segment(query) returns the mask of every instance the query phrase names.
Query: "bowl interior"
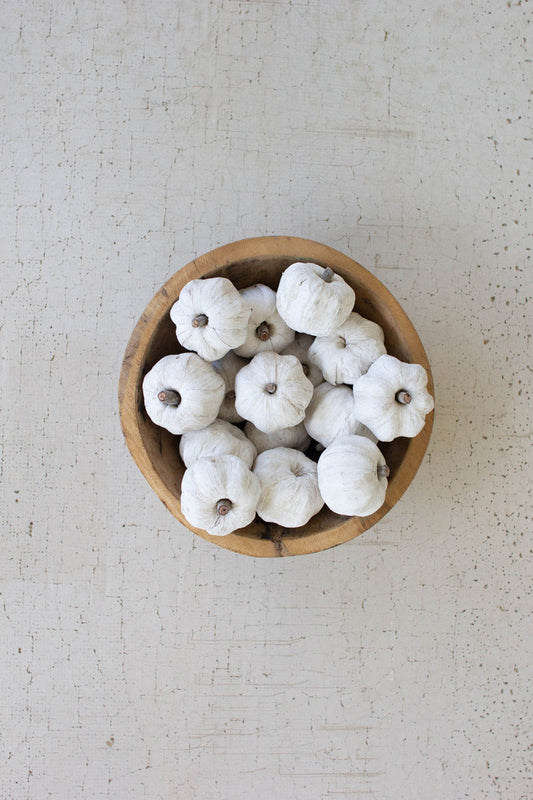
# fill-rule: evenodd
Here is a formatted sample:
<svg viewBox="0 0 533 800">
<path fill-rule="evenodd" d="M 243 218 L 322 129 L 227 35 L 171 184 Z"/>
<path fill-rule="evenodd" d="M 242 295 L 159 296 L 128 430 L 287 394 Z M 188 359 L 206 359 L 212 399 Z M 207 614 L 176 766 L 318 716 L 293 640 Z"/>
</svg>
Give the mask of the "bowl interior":
<svg viewBox="0 0 533 800">
<path fill-rule="evenodd" d="M 386 351 L 404 361 L 420 361 L 420 352 L 413 352 L 413 343 L 404 331 L 406 317 L 390 294 L 383 295 L 383 287 L 376 280 L 370 285 L 364 278 L 369 274 L 362 268 L 354 271 L 349 264 L 343 265 L 315 257 L 298 259 L 265 254 L 258 257 L 239 259 L 203 272 L 203 277 L 223 276 L 231 280 L 238 289 L 257 283 L 264 283 L 276 290 L 282 271 L 296 260 L 313 261 L 332 268 L 346 280 L 356 292 L 355 310 L 365 317 L 379 324 L 384 330 Z M 161 357 L 183 351 L 176 339 L 174 326 L 167 311 L 157 320 L 142 356 L 136 397 L 137 423 L 142 442 L 152 466 L 169 493 L 178 502 L 180 498 L 180 489 L 184 468 L 178 453 L 179 438 L 152 423 L 144 409 L 141 386 L 142 378 Z M 337 515 L 325 507 L 304 528 L 284 529 L 256 518 L 254 522 L 245 528 L 235 532 L 231 538 L 264 539 L 279 540 L 282 535 L 284 540 L 299 539 L 330 531 L 345 523 L 348 518 Z M 393 477 L 400 469 L 412 440 L 400 438 L 390 443 L 379 443 Z M 360 520 L 359 532 L 372 525 L 381 514 Z M 172 296 L 168 293 L 168 310 L 178 296 L 179 290 Z M 316 454 L 312 448 L 308 455 L 316 459 Z M 231 549 L 239 549 L 239 543 L 233 542 Z M 169 508 L 175 513 L 174 507 L 166 501 Z M 212 540 L 219 537 L 205 537 Z"/>
</svg>

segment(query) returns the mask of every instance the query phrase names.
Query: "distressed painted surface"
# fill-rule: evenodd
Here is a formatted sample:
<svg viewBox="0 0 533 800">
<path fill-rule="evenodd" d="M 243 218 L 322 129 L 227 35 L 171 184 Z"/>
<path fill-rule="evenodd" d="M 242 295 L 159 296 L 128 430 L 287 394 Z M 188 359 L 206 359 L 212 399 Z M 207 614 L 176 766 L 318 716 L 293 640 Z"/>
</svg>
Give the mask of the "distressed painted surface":
<svg viewBox="0 0 533 800">
<path fill-rule="evenodd" d="M 527 2 L 422 3 L 219 0 L 207 3 L 134 0 L 28 2 L 4 4 L 2 47 L 6 99 L 1 122 L 2 403 L 0 796 L 12 800 L 133 798 L 202 800 L 375 798 L 379 800 L 531 799 L 531 761 L 531 520 L 530 323 L 531 73 Z M 351 543 L 325 553 L 287 561 L 246 559 L 212 546 L 181 528 L 155 498 L 128 454 L 119 428 L 116 391 L 121 355 L 137 317 L 162 282 L 195 255 L 240 237 L 281 232 L 318 239 L 345 251 L 375 272 L 406 308 L 426 345 L 436 381 L 438 407 L 430 452 L 407 495 L 377 527 Z"/>
</svg>

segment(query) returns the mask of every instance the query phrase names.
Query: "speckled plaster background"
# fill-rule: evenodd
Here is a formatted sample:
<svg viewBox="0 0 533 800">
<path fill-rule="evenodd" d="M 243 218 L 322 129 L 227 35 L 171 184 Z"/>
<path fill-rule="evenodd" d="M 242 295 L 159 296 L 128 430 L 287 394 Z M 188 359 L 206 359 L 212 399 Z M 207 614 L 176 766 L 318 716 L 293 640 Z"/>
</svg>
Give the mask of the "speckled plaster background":
<svg viewBox="0 0 533 800">
<path fill-rule="evenodd" d="M 1 124 L 2 402 L 0 796 L 9 800 L 133 798 L 195 800 L 336 800 L 356 798 L 383 800 L 532 799 L 531 628 L 531 260 L 531 8 L 523 1 L 422 2 L 219 0 L 215 2 L 127 0 L 10 0 L 2 5 L 3 106 Z M 423 338 L 435 375 L 438 410 L 428 456 L 406 496 L 376 527 L 356 540 L 322 554 L 286 560 L 251 560 L 208 544 L 181 527 L 152 494 L 125 447 L 117 416 L 117 382 L 123 351 L 135 322 L 161 283 L 194 256 L 237 238 L 274 233 L 315 238 L 348 253 L 374 272 L 400 300 Z"/>
</svg>

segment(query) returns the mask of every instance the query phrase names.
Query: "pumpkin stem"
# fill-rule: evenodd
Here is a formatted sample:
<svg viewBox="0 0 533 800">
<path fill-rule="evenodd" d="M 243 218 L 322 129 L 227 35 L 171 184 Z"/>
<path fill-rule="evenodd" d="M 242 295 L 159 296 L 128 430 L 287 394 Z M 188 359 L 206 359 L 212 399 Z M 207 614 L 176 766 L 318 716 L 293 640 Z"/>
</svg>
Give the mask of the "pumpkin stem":
<svg viewBox="0 0 533 800">
<path fill-rule="evenodd" d="M 304 467 L 300 465 L 297 465 L 297 466 L 291 469 L 292 474 L 297 478 L 306 475 L 306 471 Z"/>
<path fill-rule="evenodd" d="M 233 506 L 232 502 L 229 499 L 225 498 L 221 499 L 217 502 L 216 509 L 218 514 L 222 516 L 227 515 Z"/>
<path fill-rule="evenodd" d="M 321 275 L 321 277 L 324 281 L 328 283 L 331 282 L 331 281 L 335 274 L 331 268 L 327 267 L 326 267 Z"/>
<path fill-rule="evenodd" d="M 265 387 L 266 392 L 270 394 L 274 394 L 275 393 L 277 389 L 277 385 L 273 383 L 267 383 Z"/>
<path fill-rule="evenodd" d="M 383 477 L 388 478 L 390 474 L 390 469 L 386 464 L 382 464 L 377 466 L 377 472 L 378 478 L 382 478 Z"/>
<path fill-rule="evenodd" d="M 230 390 L 226 393 L 225 397 L 230 400 L 234 400 L 236 395 L 234 390 Z"/>
<path fill-rule="evenodd" d="M 396 401 L 402 404 L 408 404 L 412 402 L 412 397 L 407 391 L 402 389 L 397 392 L 395 396 Z"/>
<path fill-rule="evenodd" d="M 173 406 L 179 406 L 181 402 L 181 398 L 180 394 L 176 391 L 171 389 L 165 389 L 160 391 L 157 396 L 160 401 L 166 405 Z"/>
<path fill-rule="evenodd" d="M 270 337 L 270 327 L 266 321 L 263 321 L 256 329 L 255 333 L 258 339 L 262 341 L 267 341 Z"/>
<path fill-rule="evenodd" d="M 304 374 L 307 377 L 309 375 L 310 369 L 308 364 L 304 363 L 302 363 L 302 367 Z"/>
<path fill-rule="evenodd" d="M 208 317 L 204 314 L 200 314 L 193 318 L 192 323 L 192 327 L 196 328 L 205 326 L 208 322 Z"/>
</svg>

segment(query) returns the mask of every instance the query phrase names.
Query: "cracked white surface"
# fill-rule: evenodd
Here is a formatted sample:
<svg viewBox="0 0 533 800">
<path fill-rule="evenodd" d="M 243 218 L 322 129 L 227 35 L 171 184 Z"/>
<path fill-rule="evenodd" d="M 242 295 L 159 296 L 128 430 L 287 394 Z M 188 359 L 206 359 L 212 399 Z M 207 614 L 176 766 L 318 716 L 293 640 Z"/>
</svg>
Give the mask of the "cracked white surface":
<svg viewBox="0 0 533 800">
<path fill-rule="evenodd" d="M 1 48 L 6 97 L 1 117 L 2 440 L 0 795 L 11 800 L 134 798 L 198 800 L 375 798 L 379 800 L 489 800 L 533 797 L 530 763 L 531 600 L 530 343 L 530 60 L 528 5 L 520 2 L 398 3 L 238 0 L 204 3 L 30 0 L 5 6 Z M 430 450 L 411 488 L 392 512 L 362 537 L 329 552 L 288 560 L 250 560 L 214 546 L 185 531 L 156 499 L 127 452 L 118 423 L 116 391 L 122 353 L 136 320 L 161 283 L 191 258 L 227 241 L 271 232 L 316 238 L 352 255 L 387 285 L 409 313 L 426 346 L 436 382 L 437 412 Z"/>
</svg>

